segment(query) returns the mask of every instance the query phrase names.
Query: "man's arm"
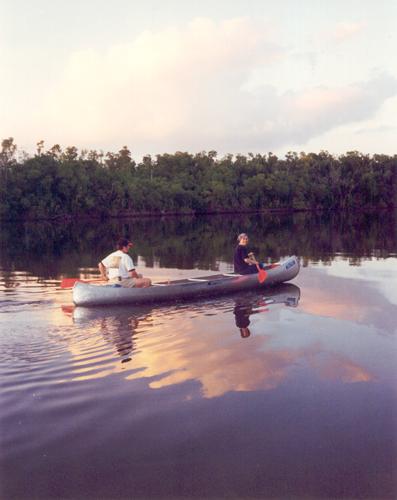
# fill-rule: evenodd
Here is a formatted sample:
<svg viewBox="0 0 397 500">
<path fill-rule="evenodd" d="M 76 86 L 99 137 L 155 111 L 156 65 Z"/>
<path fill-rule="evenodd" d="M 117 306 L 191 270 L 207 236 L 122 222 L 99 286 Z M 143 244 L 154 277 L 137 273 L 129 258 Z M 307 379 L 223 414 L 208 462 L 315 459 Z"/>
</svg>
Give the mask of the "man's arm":
<svg viewBox="0 0 397 500">
<path fill-rule="evenodd" d="M 139 278 L 141 277 L 136 271 L 134 263 L 131 257 L 127 254 L 123 255 L 125 269 L 128 270 L 128 273 L 131 278 Z"/>
<path fill-rule="evenodd" d="M 101 276 L 103 280 L 107 281 L 108 279 L 106 272 L 106 267 L 102 264 L 104 263 L 100 262 L 98 264 L 98 268 L 100 272 Z"/>
<path fill-rule="evenodd" d="M 135 269 L 127 271 L 129 272 L 131 278 L 140 278 L 139 274 L 137 273 Z"/>
</svg>

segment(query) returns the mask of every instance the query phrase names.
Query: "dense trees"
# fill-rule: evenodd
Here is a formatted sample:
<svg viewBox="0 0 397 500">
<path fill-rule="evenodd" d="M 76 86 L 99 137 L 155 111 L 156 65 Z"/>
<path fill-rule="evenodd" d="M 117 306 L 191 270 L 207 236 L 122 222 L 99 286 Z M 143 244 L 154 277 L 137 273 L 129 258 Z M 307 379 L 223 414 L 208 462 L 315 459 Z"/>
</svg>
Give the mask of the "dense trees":
<svg viewBox="0 0 397 500">
<path fill-rule="evenodd" d="M 84 150 L 80 152 L 74 146 L 63 149 L 57 144 L 46 151 L 42 140 L 37 145 L 37 152 L 33 157 L 23 154 L 18 155 L 18 150 L 12 138 L 3 139 L 0 155 L 0 219 L 34 219 L 60 217 L 111 216 L 145 213 L 201 213 L 271 209 L 341 209 L 379 207 L 391 208 L 396 206 L 397 179 L 397 155 L 364 155 L 358 152 L 350 152 L 336 158 L 324 150 L 318 154 L 289 152 L 282 160 L 273 154 L 227 155 L 219 159 L 214 151 L 191 154 L 184 152 L 143 157 L 137 164 L 126 146 L 117 153 L 107 153 Z"/>
</svg>

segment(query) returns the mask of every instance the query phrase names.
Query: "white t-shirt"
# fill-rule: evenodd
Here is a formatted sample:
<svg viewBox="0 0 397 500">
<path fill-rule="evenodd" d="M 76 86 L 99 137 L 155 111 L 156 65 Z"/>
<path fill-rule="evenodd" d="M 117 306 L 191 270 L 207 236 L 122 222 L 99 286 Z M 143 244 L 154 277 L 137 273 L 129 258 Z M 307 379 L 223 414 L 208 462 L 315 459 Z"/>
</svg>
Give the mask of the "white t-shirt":
<svg viewBox="0 0 397 500">
<path fill-rule="evenodd" d="M 130 277 L 129 271 L 134 270 L 135 267 L 132 258 L 127 254 L 120 250 L 117 250 L 106 257 L 102 260 L 102 264 L 106 267 L 109 280 L 117 277 L 126 278 Z"/>
</svg>

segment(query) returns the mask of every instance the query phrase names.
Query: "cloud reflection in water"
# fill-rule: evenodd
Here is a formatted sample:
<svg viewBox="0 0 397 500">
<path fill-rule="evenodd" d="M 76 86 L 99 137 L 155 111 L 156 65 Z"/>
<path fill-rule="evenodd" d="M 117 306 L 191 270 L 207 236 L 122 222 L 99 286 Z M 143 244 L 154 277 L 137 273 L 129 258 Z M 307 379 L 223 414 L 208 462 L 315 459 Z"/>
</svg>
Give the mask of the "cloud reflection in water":
<svg viewBox="0 0 397 500">
<path fill-rule="evenodd" d="M 251 293 L 222 298 L 216 300 L 157 307 L 74 308 L 73 321 L 78 328 L 84 329 L 85 337 L 70 343 L 69 348 L 73 356 L 75 380 L 104 377 L 116 373 L 123 373 L 125 380 L 146 380 L 150 389 L 158 389 L 194 380 L 200 383 L 202 397 L 209 398 L 217 397 L 231 391 L 252 391 L 273 389 L 284 383 L 299 370 L 309 370 L 311 377 L 348 383 L 372 381 L 376 377 L 346 345 L 334 343 L 333 324 L 325 331 L 316 330 L 312 315 L 316 309 L 322 311 L 324 306 L 320 304 L 325 295 L 318 293 L 316 307 L 314 294 L 306 306 L 311 311 L 310 315 L 300 309 L 300 288 L 292 284 L 286 284 L 260 293 Z M 340 309 L 329 304 L 329 308 L 338 314 Z"/>
</svg>

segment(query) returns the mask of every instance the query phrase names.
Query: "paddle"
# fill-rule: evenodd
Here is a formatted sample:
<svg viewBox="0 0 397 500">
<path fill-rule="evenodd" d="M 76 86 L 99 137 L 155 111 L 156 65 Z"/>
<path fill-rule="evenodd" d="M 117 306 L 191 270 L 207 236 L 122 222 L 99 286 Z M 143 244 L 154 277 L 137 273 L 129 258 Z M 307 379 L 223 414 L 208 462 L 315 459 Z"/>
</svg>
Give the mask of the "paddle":
<svg viewBox="0 0 397 500">
<path fill-rule="evenodd" d="M 256 265 L 258 272 L 258 282 L 262 284 L 266 280 L 267 276 L 267 272 L 263 269 L 260 266 L 256 261 Z M 254 256 L 253 252 L 250 252 L 248 255 L 254 259 L 256 260 L 255 256 Z"/>
<path fill-rule="evenodd" d="M 105 281 L 101 279 L 82 280 L 84 279 L 76 278 L 63 278 L 60 285 L 61 288 L 72 288 L 76 282 L 89 283 L 100 283 Z"/>
<path fill-rule="evenodd" d="M 256 264 L 256 266 L 258 270 L 258 280 L 260 284 L 264 283 L 264 282 L 267 278 L 267 273 L 264 269 L 260 268 L 259 264 Z"/>
</svg>

